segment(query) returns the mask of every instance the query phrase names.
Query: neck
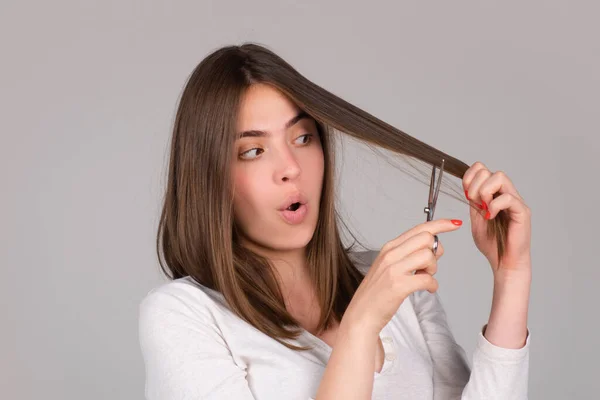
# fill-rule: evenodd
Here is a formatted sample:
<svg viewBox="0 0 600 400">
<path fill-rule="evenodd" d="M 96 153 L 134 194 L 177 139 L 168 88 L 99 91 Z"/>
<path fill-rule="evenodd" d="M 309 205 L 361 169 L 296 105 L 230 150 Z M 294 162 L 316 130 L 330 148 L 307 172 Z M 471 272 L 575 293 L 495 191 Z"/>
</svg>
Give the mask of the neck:
<svg viewBox="0 0 600 400">
<path fill-rule="evenodd" d="M 300 296 L 304 293 L 312 293 L 312 283 L 310 277 L 306 253 L 306 247 L 294 249 L 281 250 L 259 246 L 255 243 L 244 241 L 243 245 L 258 254 L 270 260 L 275 270 L 284 298 L 292 295 L 295 297 Z"/>
<path fill-rule="evenodd" d="M 271 262 L 276 272 L 276 276 L 283 296 L 286 309 L 299 323 L 302 327 L 317 336 L 316 328 L 320 317 L 321 311 L 316 296 L 316 289 L 310 277 L 306 254 L 306 248 L 293 249 L 284 251 L 260 246 L 255 243 L 244 242 L 244 246 L 266 258 Z"/>
</svg>

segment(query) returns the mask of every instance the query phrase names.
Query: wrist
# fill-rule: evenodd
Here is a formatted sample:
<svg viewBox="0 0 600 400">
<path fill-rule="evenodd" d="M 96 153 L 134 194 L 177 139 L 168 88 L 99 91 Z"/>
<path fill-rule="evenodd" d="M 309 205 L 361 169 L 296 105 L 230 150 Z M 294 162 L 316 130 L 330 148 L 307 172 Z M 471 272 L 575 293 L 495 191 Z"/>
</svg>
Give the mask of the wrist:
<svg viewBox="0 0 600 400">
<path fill-rule="evenodd" d="M 510 264 L 501 263 L 497 268 L 493 268 L 494 274 L 494 283 L 499 284 L 517 285 L 530 284 L 532 276 L 531 259 L 530 255 L 517 260 L 511 261 Z"/>
<path fill-rule="evenodd" d="M 340 323 L 338 335 L 345 338 L 349 339 L 353 341 L 370 342 L 376 342 L 379 336 L 379 332 L 368 323 L 359 321 L 355 321 L 345 315 Z"/>
<path fill-rule="evenodd" d="M 508 278 L 500 278 L 494 283 L 492 303 L 489 321 L 484 335 L 489 342 L 497 346 L 507 348 L 520 348 L 524 345 L 527 334 L 527 326 L 530 292 L 530 281 L 525 277 L 517 277 L 512 275 Z"/>
<path fill-rule="evenodd" d="M 520 270 L 504 269 L 500 269 L 495 272 L 493 276 L 494 281 L 494 285 L 502 287 L 506 286 L 509 287 L 525 287 L 531 285 L 532 277 L 531 268 L 527 269 Z"/>
</svg>

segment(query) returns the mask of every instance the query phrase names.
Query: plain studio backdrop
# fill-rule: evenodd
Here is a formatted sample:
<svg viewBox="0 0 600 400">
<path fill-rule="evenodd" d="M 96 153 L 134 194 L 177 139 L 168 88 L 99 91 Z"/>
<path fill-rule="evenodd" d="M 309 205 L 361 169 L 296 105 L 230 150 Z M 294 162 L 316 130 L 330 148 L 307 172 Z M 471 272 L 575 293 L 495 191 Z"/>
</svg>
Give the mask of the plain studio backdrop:
<svg viewBox="0 0 600 400">
<path fill-rule="evenodd" d="M 155 239 L 171 129 L 178 98 L 190 72 L 208 53 L 221 46 L 252 41 L 268 46 L 316 83 L 404 131 L 470 164 L 482 160 L 491 170 L 504 170 L 532 210 L 534 271 L 529 322 L 531 334 L 530 399 L 598 398 L 598 316 L 596 290 L 599 276 L 597 233 L 600 79 L 600 6 L 594 1 L 468 1 L 398 2 L 306 1 L 87 2 L 58 0 L 53 2 L 2 1 L 0 5 L 0 78 L 1 262 L 0 397 L 4 399 L 143 399 L 144 371 L 137 336 L 138 304 L 150 289 L 164 282 L 155 254 Z M 367 245 L 377 248 L 423 220 L 428 189 L 363 146 L 348 140 L 342 148 L 338 191 L 347 223 Z M 441 236 L 446 252 L 439 266 L 440 293 L 455 337 L 471 357 L 479 328 L 488 320 L 492 292 L 491 269 L 472 241 L 467 206 L 441 193 L 435 218 L 459 218 L 466 222 L 461 230 Z"/>
</svg>

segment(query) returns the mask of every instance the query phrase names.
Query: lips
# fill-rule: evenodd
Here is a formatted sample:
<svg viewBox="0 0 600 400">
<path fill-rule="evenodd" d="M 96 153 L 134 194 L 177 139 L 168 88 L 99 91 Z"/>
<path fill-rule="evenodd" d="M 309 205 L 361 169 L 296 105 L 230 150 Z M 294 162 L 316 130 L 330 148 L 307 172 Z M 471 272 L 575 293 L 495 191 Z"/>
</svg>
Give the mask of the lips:
<svg viewBox="0 0 600 400">
<path fill-rule="evenodd" d="M 285 200 L 280 206 L 278 209 L 279 211 L 283 211 L 287 209 L 290 206 L 295 203 L 305 204 L 307 203 L 307 199 L 306 198 L 302 193 L 296 192 L 296 193 L 289 195 Z"/>
</svg>

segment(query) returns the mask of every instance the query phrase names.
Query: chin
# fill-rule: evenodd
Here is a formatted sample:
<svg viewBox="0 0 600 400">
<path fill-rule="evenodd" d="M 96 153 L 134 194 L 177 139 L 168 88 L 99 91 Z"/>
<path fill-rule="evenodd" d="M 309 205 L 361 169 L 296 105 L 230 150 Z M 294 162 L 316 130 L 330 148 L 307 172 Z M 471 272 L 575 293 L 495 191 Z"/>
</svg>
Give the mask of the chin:
<svg viewBox="0 0 600 400">
<path fill-rule="evenodd" d="M 292 232 L 287 235 L 282 235 L 278 237 L 276 241 L 271 238 L 270 242 L 272 243 L 273 247 L 279 250 L 293 250 L 306 247 L 312 239 L 314 235 L 314 227 L 308 225 L 300 228 L 298 228 Z"/>
</svg>

